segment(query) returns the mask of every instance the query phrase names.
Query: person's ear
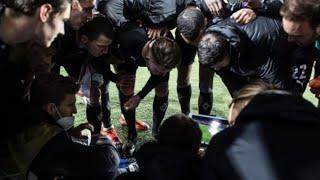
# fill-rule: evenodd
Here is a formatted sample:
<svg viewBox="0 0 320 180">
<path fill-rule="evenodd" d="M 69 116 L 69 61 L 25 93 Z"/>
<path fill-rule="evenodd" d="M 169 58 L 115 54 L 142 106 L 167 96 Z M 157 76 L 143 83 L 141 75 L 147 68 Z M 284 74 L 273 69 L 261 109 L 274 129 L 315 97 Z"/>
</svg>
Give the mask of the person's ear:
<svg viewBox="0 0 320 180">
<path fill-rule="evenodd" d="M 89 40 L 87 36 L 85 35 L 81 35 L 80 40 L 80 42 L 84 44 L 88 43 Z"/>
<path fill-rule="evenodd" d="M 204 28 L 200 30 L 198 35 L 194 41 L 193 42 L 194 45 L 197 46 L 198 46 L 199 43 L 201 39 L 202 38 L 205 31 L 205 28 Z"/>
<path fill-rule="evenodd" d="M 55 108 L 57 108 L 54 103 L 49 103 L 43 106 L 43 110 L 45 111 L 50 115 L 54 117 L 56 114 L 57 109 Z"/>
<path fill-rule="evenodd" d="M 180 35 L 184 41 L 188 44 L 192 43 L 181 33 L 180 34 Z"/>
<path fill-rule="evenodd" d="M 200 40 L 204 34 L 205 32 L 205 28 L 204 28 L 202 29 L 201 29 L 197 38 L 199 40 L 200 42 Z"/>
<path fill-rule="evenodd" d="M 42 6 L 41 4 L 39 11 L 40 11 L 39 16 L 41 21 L 43 22 L 47 22 L 50 17 L 50 15 L 53 10 L 51 4 L 43 4 Z"/>
</svg>

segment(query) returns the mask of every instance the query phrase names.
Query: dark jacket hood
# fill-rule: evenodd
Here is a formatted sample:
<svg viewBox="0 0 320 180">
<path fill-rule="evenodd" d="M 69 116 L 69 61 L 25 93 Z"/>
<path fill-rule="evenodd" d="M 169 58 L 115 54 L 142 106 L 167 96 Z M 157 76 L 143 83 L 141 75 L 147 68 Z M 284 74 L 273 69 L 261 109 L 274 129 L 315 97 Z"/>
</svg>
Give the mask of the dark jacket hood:
<svg viewBox="0 0 320 180">
<path fill-rule="evenodd" d="M 291 121 L 299 122 L 320 124 L 320 113 L 318 109 L 312 104 L 308 101 L 299 96 L 278 94 L 261 94 L 254 97 L 251 101 L 241 112 L 238 117 L 236 121 L 240 123 L 258 119 L 262 120 L 275 121 L 288 121 L 293 122 Z"/>
</svg>

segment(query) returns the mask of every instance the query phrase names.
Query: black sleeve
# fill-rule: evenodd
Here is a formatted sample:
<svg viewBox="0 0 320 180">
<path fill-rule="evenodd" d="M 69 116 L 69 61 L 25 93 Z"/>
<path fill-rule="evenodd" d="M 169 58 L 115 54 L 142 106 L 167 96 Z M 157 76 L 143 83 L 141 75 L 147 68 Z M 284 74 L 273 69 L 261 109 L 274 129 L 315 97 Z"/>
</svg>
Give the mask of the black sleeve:
<svg viewBox="0 0 320 180">
<path fill-rule="evenodd" d="M 212 17 L 212 15 L 206 3 L 205 4 L 205 0 L 194 0 L 194 5 L 196 6 L 201 10 L 205 17 L 210 18 Z"/>
<path fill-rule="evenodd" d="M 261 0 L 261 7 L 258 9 L 254 9 L 259 15 L 270 16 L 280 16 L 279 11 L 280 13 L 280 9 L 283 3 L 283 0 Z M 248 7 L 246 3 L 242 1 L 236 0 L 232 0 L 234 1 L 229 1 L 228 5 L 226 7 L 231 13 L 235 12 L 243 8 L 247 8 Z"/>
<path fill-rule="evenodd" d="M 222 0 L 221 1 L 223 5 L 222 13 L 222 17 L 226 17 L 230 16 L 233 12 L 235 12 L 240 9 L 245 7 L 245 5 L 243 1 L 241 0 L 229 0 L 228 3 L 226 3 Z M 211 13 L 205 1 L 206 0 L 195 0 L 195 3 L 197 7 L 199 7 L 205 16 L 206 17 L 210 19 L 213 18 L 215 18 Z"/>
<path fill-rule="evenodd" d="M 283 4 L 283 0 L 264 0 L 262 3 L 262 4 L 261 8 L 257 9 L 257 11 L 259 15 L 272 16 L 280 16 L 280 9 Z"/>
<path fill-rule="evenodd" d="M 267 61 L 261 66 L 257 69 L 259 69 L 260 78 L 264 80 L 264 81 L 274 85 L 278 88 L 280 88 L 282 89 L 286 87 L 286 80 L 283 78 L 280 66 L 275 58 L 271 57 L 269 57 Z"/>
<path fill-rule="evenodd" d="M 232 0 L 234 1 L 229 1 L 227 5 L 226 3 L 226 9 L 231 10 L 229 11 L 234 12 L 245 7 L 245 3 L 243 1 L 239 0 Z"/>
<path fill-rule="evenodd" d="M 175 27 L 177 14 L 176 11 L 176 1 L 168 0 L 151 0 L 147 1 L 141 0 L 124 0 L 124 7 L 123 11 L 126 18 L 131 20 L 132 21 L 140 20 L 149 27 L 154 26 L 158 27 L 161 26 L 166 26 L 170 28 L 171 28 Z"/>
<path fill-rule="evenodd" d="M 279 12 L 281 7 L 283 3 L 283 0 L 261 0 L 261 7 L 258 9 L 254 9 L 259 15 L 270 16 L 280 16 Z M 247 8 L 248 7 L 246 3 L 240 0 L 230 0 L 227 5 L 226 3 L 225 6 L 223 13 L 226 16 L 228 16 L 237 11 L 243 8 Z M 204 2 L 203 4 L 205 4 Z"/>
<path fill-rule="evenodd" d="M 53 138 L 44 146 L 40 152 L 32 162 L 30 170 L 38 175 L 49 175 L 76 176 L 106 177 L 106 179 L 114 179 L 117 174 L 117 170 L 119 163 L 119 157 L 117 152 L 114 146 L 108 143 L 104 144 L 100 144 L 95 146 L 86 146 L 73 142 L 68 135 L 64 131 Z"/>
<path fill-rule="evenodd" d="M 115 0 L 101 0 L 98 2 L 98 6 L 97 8 L 99 12 L 106 16 L 106 17 L 114 26 L 119 27 L 124 23 L 128 21 L 124 16 L 124 9 L 123 11 L 124 6 L 123 1 Z"/>
<path fill-rule="evenodd" d="M 245 78 L 240 75 L 233 72 L 228 68 L 226 68 L 219 70 L 217 73 L 220 77 L 223 82 L 227 88 L 232 98 L 233 96 L 234 98 L 235 93 L 239 90 L 245 85 L 247 84 L 247 82 Z"/>
<path fill-rule="evenodd" d="M 108 70 L 107 73 L 108 76 L 110 81 L 114 82 L 115 83 L 116 83 L 118 76 L 118 75 L 114 73 L 110 70 Z"/>
<path fill-rule="evenodd" d="M 148 80 L 146 84 L 138 94 L 138 96 L 142 99 L 154 88 L 159 84 L 159 83 L 164 82 L 169 80 L 169 74 L 168 72 L 165 76 L 161 76 L 151 75 L 151 76 Z"/>
</svg>

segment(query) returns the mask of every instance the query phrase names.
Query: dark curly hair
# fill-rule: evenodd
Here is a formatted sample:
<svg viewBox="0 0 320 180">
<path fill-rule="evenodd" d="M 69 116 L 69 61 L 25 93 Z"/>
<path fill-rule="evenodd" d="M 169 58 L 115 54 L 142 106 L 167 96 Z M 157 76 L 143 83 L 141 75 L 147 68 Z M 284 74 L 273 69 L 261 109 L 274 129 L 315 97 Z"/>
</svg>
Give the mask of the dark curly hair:
<svg viewBox="0 0 320 180">
<path fill-rule="evenodd" d="M 161 126 L 159 132 L 159 143 L 162 145 L 173 147 L 180 148 L 187 151 L 189 150 L 194 153 L 198 153 L 201 143 L 202 133 L 198 124 L 198 123 L 193 120 L 189 117 L 183 114 L 177 114 L 172 116 L 171 116 L 167 119 L 165 121 Z"/>
<path fill-rule="evenodd" d="M 198 53 L 199 61 L 201 64 L 208 65 L 218 62 L 220 62 L 225 55 L 229 52 L 230 47 L 227 40 L 224 36 L 219 33 L 213 32 L 206 32 L 201 39 L 198 46 Z"/>
<path fill-rule="evenodd" d="M 205 28 L 205 18 L 203 14 L 200 10 L 195 7 L 193 7 L 191 6 L 182 11 L 179 15 L 177 19 L 177 29 L 184 37 L 190 41 L 195 41 L 200 34 Z"/>
<path fill-rule="evenodd" d="M 75 94 L 77 93 L 79 89 L 79 85 L 74 80 L 69 77 L 64 77 L 64 76 L 53 73 L 42 73 L 44 74 L 39 74 L 34 80 L 30 89 L 30 103 L 36 107 L 41 107 L 47 104 L 48 103 L 55 103 L 58 107 L 62 101 L 63 103 L 63 101 L 67 94 Z"/>
<path fill-rule="evenodd" d="M 88 22 L 82 27 L 79 29 L 81 35 L 84 35 L 88 37 L 90 41 L 95 40 L 101 35 L 103 35 L 112 40 L 114 39 L 115 35 L 112 24 L 110 22 L 107 18 L 103 17 L 95 17 L 94 19 Z"/>
</svg>

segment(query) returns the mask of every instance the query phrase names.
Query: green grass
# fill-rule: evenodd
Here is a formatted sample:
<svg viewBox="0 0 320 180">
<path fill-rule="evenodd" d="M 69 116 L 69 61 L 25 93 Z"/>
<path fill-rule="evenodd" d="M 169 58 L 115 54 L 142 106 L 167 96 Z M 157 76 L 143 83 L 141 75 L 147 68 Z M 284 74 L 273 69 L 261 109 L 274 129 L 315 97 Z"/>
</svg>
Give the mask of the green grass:
<svg viewBox="0 0 320 180">
<path fill-rule="evenodd" d="M 231 100 L 231 98 L 227 90 L 223 84 L 219 76 L 215 76 L 213 85 L 214 87 L 214 100 L 213 109 L 211 113 L 218 116 L 227 117 L 228 111 L 228 105 Z M 110 88 L 109 88 L 111 107 L 112 107 L 111 114 L 112 123 L 117 129 L 121 139 L 124 140 L 126 136 L 126 127 L 121 126 L 118 121 L 118 119 L 121 113 L 120 108 L 118 96 L 118 92 L 114 84 L 110 82 Z M 169 88 L 169 105 L 166 114 L 165 119 L 172 115 L 180 112 L 180 107 L 177 96 L 176 91 L 176 85 L 177 73 L 176 69 L 170 73 Z M 141 102 L 139 106 L 136 111 L 136 117 L 145 121 L 151 126 L 152 124 L 152 104 L 154 95 L 153 91 L 145 97 Z M 194 114 L 198 112 L 197 104 L 199 92 L 198 87 L 198 80 L 199 76 L 198 69 L 198 62 L 196 61 L 193 66 L 191 78 L 192 89 L 191 106 L 191 110 Z M 137 72 L 136 85 L 135 92 L 139 91 L 143 87 L 150 75 L 146 68 L 139 68 Z M 76 124 L 86 122 L 85 107 L 83 102 L 81 98 L 77 98 L 77 104 L 78 112 L 76 115 Z M 138 132 L 138 143 L 141 143 L 150 139 L 151 131 L 145 132 Z M 307 89 L 303 96 L 314 104 L 317 104 L 317 101 L 313 94 Z M 206 128 L 206 127 L 201 126 L 203 133 L 203 139 L 207 141 L 210 140 L 210 135 Z"/>
</svg>

